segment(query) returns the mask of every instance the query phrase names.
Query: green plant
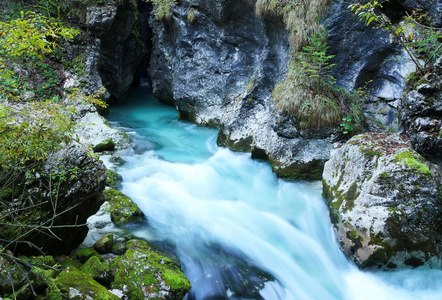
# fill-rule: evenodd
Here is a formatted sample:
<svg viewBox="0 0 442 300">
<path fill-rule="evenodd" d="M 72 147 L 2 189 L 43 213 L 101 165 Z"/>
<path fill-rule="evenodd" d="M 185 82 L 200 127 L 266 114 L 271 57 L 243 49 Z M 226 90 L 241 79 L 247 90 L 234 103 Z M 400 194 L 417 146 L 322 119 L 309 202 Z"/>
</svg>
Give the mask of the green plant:
<svg viewBox="0 0 442 300">
<path fill-rule="evenodd" d="M 53 67 L 54 66 L 42 61 L 56 49 L 60 40 L 68 40 L 73 38 L 79 31 L 64 26 L 60 23 L 33 12 L 25 12 L 21 11 L 20 17 L 5 22 L 0 20 L 0 77 L 4 83 L 0 87 L 0 95 L 7 99 L 20 100 L 21 94 L 27 90 L 35 90 L 38 98 L 48 99 L 58 95 L 60 96 L 59 85 L 59 77 Z M 28 74 L 22 77 L 21 73 Z"/>
<path fill-rule="evenodd" d="M 194 9 L 193 7 L 189 9 L 187 16 L 187 20 L 189 24 L 193 24 L 195 22 L 196 18 L 195 11 L 195 7 Z"/>
<path fill-rule="evenodd" d="M 347 114 L 347 116 L 342 118 L 342 123 L 340 125 L 341 130 L 343 134 L 347 134 L 354 130 L 352 124 L 353 120 L 350 115 Z"/>
<path fill-rule="evenodd" d="M 142 0 L 144 1 L 153 3 L 154 7 L 153 11 L 156 19 L 159 20 L 166 19 L 170 19 L 172 15 L 172 9 L 173 5 L 177 5 L 177 0 Z"/>
<path fill-rule="evenodd" d="M 362 121 L 362 113 L 359 102 L 361 101 L 359 96 L 350 94 L 342 89 L 333 86 L 335 79 L 327 72 L 333 65 L 328 62 L 333 56 L 327 54 L 327 35 L 325 29 L 321 32 L 313 35 L 307 39 L 307 44 L 301 50 L 294 54 L 289 66 L 287 77 L 276 86 L 272 95 L 277 107 L 284 115 L 296 117 L 298 129 L 312 129 L 339 128 L 342 118 L 347 115 L 352 116 L 354 127 L 359 131 Z"/>
</svg>

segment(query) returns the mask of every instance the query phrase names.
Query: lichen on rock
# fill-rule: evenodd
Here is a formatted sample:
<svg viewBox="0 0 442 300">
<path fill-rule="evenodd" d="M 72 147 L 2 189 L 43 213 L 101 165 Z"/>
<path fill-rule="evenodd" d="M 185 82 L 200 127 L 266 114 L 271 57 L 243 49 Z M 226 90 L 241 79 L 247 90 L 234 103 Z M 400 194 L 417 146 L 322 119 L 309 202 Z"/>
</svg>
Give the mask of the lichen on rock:
<svg viewBox="0 0 442 300">
<path fill-rule="evenodd" d="M 342 249 L 358 266 L 365 268 L 388 268 L 423 265 L 435 267 L 441 265 L 439 249 L 442 241 L 442 229 L 440 225 L 442 220 L 442 194 L 437 169 L 412 149 L 408 138 L 397 134 L 368 133 L 364 135 L 355 136 L 344 145 L 333 150 L 330 159 L 326 164 L 323 175 L 323 194 L 329 205 L 331 218 Z"/>
</svg>

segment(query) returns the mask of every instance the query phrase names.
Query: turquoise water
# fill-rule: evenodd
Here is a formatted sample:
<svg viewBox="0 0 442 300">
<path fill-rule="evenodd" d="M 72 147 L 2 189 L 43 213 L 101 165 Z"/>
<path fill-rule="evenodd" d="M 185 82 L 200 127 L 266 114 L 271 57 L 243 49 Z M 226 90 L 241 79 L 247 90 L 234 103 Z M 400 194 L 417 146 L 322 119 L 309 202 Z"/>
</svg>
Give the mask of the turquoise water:
<svg viewBox="0 0 442 300">
<path fill-rule="evenodd" d="M 148 218 L 148 225 L 132 228 L 135 235 L 150 241 L 169 245 L 181 260 L 183 270 L 190 280 L 193 287 L 186 299 L 206 300 L 211 299 L 350 299 L 442 299 L 442 272 L 438 270 L 411 270 L 370 273 L 360 271 L 347 261 L 337 246 L 321 191 L 321 183 L 287 182 L 276 178 L 267 163 L 250 159 L 250 154 L 236 153 L 216 146 L 216 130 L 177 120 L 177 114 L 174 108 L 161 104 L 145 89 L 138 89 L 132 95 L 128 104 L 111 107 L 111 114 L 108 119 L 113 125 L 123 128 L 134 139 L 134 149 L 119 153 L 126 163 L 120 166 L 114 166 L 123 177 L 123 192 L 130 196 L 140 207 Z"/>
</svg>

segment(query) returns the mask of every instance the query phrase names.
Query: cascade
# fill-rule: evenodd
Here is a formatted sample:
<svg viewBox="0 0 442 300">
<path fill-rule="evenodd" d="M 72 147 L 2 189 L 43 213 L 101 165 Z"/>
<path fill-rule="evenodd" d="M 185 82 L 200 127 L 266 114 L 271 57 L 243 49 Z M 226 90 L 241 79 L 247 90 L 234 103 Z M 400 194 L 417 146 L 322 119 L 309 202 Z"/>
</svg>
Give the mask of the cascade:
<svg viewBox="0 0 442 300">
<path fill-rule="evenodd" d="M 193 286 L 186 300 L 221 299 L 350 299 L 442 299 L 442 270 L 419 269 L 382 272 L 362 272 L 346 259 L 339 249 L 329 219 L 327 208 L 321 195 L 321 182 L 289 182 L 276 178 L 267 163 L 251 159 L 249 154 L 232 152 L 216 145 L 216 130 L 177 120 L 177 114 L 174 108 L 160 103 L 143 87 L 134 92 L 127 103 L 111 107 L 110 123 L 125 130 L 134 140 L 134 148 L 118 153 L 126 163 L 112 166 L 124 177 L 122 191 L 133 199 L 147 216 L 148 223 L 131 227 L 132 233 L 146 240 L 171 247 L 180 260 L 183 270 Z M 103 160 L 110 166 L 109 156 L 103 156 Z"/>
</svg>

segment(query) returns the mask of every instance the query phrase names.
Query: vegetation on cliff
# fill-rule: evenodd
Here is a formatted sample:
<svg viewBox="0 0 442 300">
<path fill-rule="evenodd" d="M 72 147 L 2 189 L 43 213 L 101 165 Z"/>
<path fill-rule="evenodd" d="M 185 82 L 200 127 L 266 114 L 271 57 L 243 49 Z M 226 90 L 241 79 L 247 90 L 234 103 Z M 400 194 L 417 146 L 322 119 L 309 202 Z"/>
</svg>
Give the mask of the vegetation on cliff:
<svg viewBox="0 0 442 300">
<path fill-rule="evenodd" d="M 272 95 L 277 107 L 283 115 L 296 118 L 298 130 L 315 129 L 326 129 L 335 128 L 345 134 L 356 133 L 362 129 L 363 118 L 360 97 L 356 94 L 352 94 L 334 86 L 334 78 L 327 73 L 332 66 L 329 62 L 333 56 L 327 55 L 327 31 L 320 23 L 320 18 L 328 9 L 328 1 L 324 0 L 305 1 L 257 0 L 255 8 L 258 15 L 268 15 L 282 17 L 291 35 L 292 56 L 286 78 L 277 85 Z"/>
</svg>

